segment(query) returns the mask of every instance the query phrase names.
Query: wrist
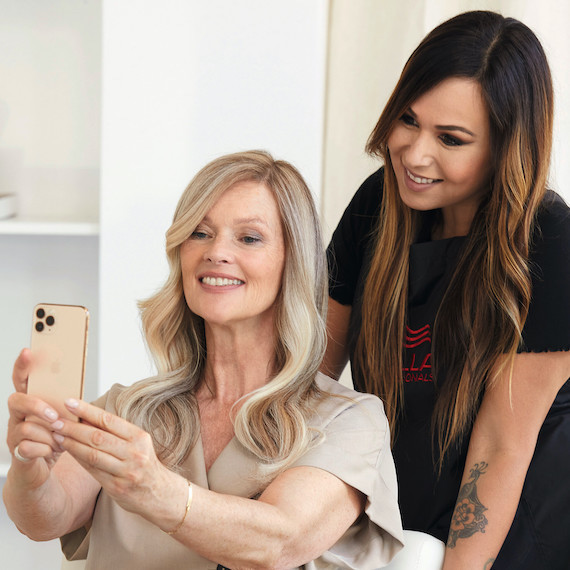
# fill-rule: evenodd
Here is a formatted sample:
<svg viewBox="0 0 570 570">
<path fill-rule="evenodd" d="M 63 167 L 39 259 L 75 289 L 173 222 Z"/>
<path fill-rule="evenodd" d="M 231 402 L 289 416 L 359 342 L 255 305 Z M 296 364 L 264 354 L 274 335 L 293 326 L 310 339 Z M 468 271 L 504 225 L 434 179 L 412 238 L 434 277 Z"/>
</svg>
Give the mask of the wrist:
<svg viewBox="0 0 570 570">
<path fill-rule="evenodd" d="M 187 481 L 188 488 L 185 509 L 182 517 L 175 527 L 170 530 L 164 530 L 165 534 L 173 535 L 177 533 L 181 529 L 185 522 L 192 503 L 193 493 L 193 487 L 191 482 Z"/>
<path fill-rule="evenodd" d="M 19 493 L 36 493 L 47 483 L 50 477 L 51 471 L 44 460 L 40 458 L 33 459 L 27 462 L 22 462 L 13 456 L 11 464 L 6 477 L 6 482 L 10 488 Z"/>
<path fill-rule="evenodd" d="M 152 502 L 145 505 L 144 512 L 139 511 L 139 514 L 161 530 L 166 533 L 170 532 L 180 524 L 182 520 L 186 521 L 188 514 L 186 510 L 188 506 L 191 490 L 189 489 L 190 483 L 186 478 L 164 468 L 168 476 L 162 479 L 155 487 L 158 491 Z"/>
</svg>

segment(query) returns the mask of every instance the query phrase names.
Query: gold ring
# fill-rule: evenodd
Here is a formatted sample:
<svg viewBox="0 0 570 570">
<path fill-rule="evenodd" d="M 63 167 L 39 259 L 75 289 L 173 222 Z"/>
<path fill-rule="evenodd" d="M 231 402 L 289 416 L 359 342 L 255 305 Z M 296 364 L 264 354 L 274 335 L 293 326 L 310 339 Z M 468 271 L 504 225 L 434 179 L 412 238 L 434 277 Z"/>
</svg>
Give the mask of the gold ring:
<svg viewBox="0 0 570 570">
<path fill-rule="evenodd" d="M 17 459 L 22 462 L 27 462 L 31 461 L 31 459 L 23 457 L 20 453 L 19 450 L 19 443 L 14 449 L 14 455 L 16 458 Z"/>
</svg>

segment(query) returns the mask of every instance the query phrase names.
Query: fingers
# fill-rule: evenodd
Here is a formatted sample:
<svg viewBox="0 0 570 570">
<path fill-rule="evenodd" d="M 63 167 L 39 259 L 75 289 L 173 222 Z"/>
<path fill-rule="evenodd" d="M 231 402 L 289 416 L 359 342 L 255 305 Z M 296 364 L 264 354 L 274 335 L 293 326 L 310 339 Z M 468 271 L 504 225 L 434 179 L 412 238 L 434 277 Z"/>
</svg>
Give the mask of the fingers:
<svg viewBox="0 0 570 570">
<path fill-rule="evenodd" d="M 138 513 L 146 518 L 156 511 L 156 505 L 163 505 L 169 486 L 162 483 L 174 475 L 157 459 L 151 436 L 139 427 L 97 407 L 78 400 L 67 400 L 65 404 L 68 410 L 81 419 L 81 422 L 61 418 L 50 426 L 55 430 L 54 438 L 105 490 L 120 506 L 130 512 Z"/>
<path fill-rule="evenodd" d="M 98 463 L 100 454 L 95 452 L 99 451 L 119 460 L 123 460 L 128 456 L 129 442 L 114 435 L 89 424 L 63 420 L 59 420 L 51 425 L 55 432 L 54 437 L 61 444 L 66 441 L 65 447 L 72 452 L 82 454 L 81 445 L 94 451 L 90 456 L 94 463 Z"/>
<path fill-rule="evenodd" d="M 29 371 L 31 366 L 32 358 L 30 349 L 24 348 L 20 353 L 14 364 L 12 377 L 14 386 L 17 392 L 21 392 L 23 393 L 27 392 L 27 387 Z"/>
<path fill-rule="evenodd" d="M 127 421 L 98 407 L 79 400 L 71 399 L 65 401 L 66 408 L 83 421 L 93 426 L 127 441 L 131 441 L 138 436 L 141 431 L 138 427 Z"/>
<path fill-rule="evenodd" d="M 10 395 L 8 399 L 8 404 L 10 415 L 10 421 L 21 422 L 25 420 L 34 418 L 39 422 L 47 426 L 58 419 L 58 413 L 53 408 L 37 397 L 28 395 L 20 392 L 17 392 Z"/>
<path fill-rule="evenodd" d="M 151 464 L 155 458 L 153 445 L 148 434 L 136 426 L 104 410 L 81 401 L 73 400 L 68 400 L 65 405 L 75 414 L 82 419 L 82 423 L 61 419 L 50 426 L 55 430 L 54 439 L 89 471 L 93 474 L 95 470 L 119 477 L 125 477 L 128 472 L 135 472 Z"/>
<path fill-rule="evenodd" d="M 28 462 L 40 458 L 48 459 L 57 458 L 62 452 L 62 451 L 58 444 L 54 441 L 43 443 L 36 441 L 24 439 L 19 444 L 15 446 L 12 452 L 17 459 L 22 462 Z"/>
<path fill-rule="evenodd" d="M 8 400 L 9 416 L 7 442 L 13 455 L 17 447 L 20 456 L 24 459 L 50 458 L 50 460 L 62 450 L 53 437 L 52 431 L 49 426 L 58 419 L 58 414 L 53 408 L 37 397 L 27 395 L 28 377 L 32 362 L 32 355 L 30 350 L 26 348 L 21 351 L 14 364 L 12 378 L 16 392 L 10 395 Z"/>
<path fill-rule="evenodd" d="M 12 455 L 17 447 L 21 456 L 29 460 L 39 458 L 52 459 L 58 455 L 62 450 L 58 443 L 54 438 L 50 426 L 53 417 L 57 418 L 57 414 L 42 401 L 34 397 L 19 393 L 14 393 L 9 398 L 10 418 L 8 424 L 7 442 Z M 24 421 L 28 419 L 33 421 Z"/>
</svg>

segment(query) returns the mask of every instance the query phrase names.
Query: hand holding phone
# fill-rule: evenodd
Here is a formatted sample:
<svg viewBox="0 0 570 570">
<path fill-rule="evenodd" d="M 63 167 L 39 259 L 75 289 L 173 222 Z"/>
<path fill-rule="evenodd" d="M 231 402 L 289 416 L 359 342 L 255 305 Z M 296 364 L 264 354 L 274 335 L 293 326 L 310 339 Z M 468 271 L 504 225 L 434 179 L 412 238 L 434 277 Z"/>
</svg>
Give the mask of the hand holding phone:
<svg viewBox="0 0 570 570">
<path fill-rule="evenodd" d="M 64 418 L 76 420 L 78 419 L 64 407 L 64 401 L 68 398 L 82 399 L 86 360 L 89 314 L 86 308 L 81 306 L 48 304 L 41 303 L 34 308 L 31 338 L 32 366 L 28 380 L 28 394 L 36 395 L 49 404 Z"/>
</svg>

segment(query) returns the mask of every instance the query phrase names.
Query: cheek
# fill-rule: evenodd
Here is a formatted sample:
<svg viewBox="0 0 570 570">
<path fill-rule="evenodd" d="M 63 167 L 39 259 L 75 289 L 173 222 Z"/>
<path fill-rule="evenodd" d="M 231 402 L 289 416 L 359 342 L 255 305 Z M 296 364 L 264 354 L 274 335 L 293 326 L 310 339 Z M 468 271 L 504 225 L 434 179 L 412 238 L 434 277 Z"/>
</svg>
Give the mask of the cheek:
<svg viewBox="0 0 570 570">
<path fill-rule="evenodd" d="M 487 156 L 476 155 L 474 156 L 468 157 L 463 161 L 449 161 L 448 166 L 448 170 L 458 183 L 466 183 L 471 184 L 474 186 L 479 186 L 486 180 L 489 169 L 489 162 Z"/>
<path fill-rule="evenodd" d="M 184 256 L 181 256 L 180 263 L 180 270 L 182 278 L 182 284 L 184 289 L 192 285 L 196 264 L 192 256 L 191 256 L 186 253 Z"/>
<path fill-rule="evenodd" d="M 266 258 L 263 264 L 258 266 L 258 269 L 260 277 L 260 285 L 264 292 L 263 294 L 274 297 L 280 289 L 283 277 L 284 263 L 282 255 L 276 253 Z"/>
<path fill-rule="evenodd" d="M 398 134 L 394 131 L 387 140 L 387 145 L 388 151 L 393 162 L 398 153 L 400 145 Z"/>
<path fill-rule="evenodd" d="M 405 127 L 398 123 L 393 129 L 387 140 L 387 144 L 389 151 L 391 155 L 395 154 L 399 154 L 403 148 L 410 144 L 411 136 L 410 132 Z"/>
</svg>

